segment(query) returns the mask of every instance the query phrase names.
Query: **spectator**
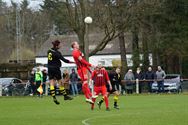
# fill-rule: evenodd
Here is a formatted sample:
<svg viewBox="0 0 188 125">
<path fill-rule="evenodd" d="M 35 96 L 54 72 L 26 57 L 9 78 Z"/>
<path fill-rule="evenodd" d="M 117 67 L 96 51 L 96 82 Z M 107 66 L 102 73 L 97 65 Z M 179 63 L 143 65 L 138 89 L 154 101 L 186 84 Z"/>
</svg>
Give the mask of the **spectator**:
<svg viewBox="0 0 188 125">
<path fill-rule="evenodd" d="M 68 70 L 64 70 L 63 75 L 63 85 L 68 95 L 69 91 L 69 79 L 70 81 Z"/>
<path fill-rule="evenodd" d="M 117 80 L 118 87 L 119 86 L 121 86 L 121 93 L 123 96 L 123 91 L 125 91 L 124 85 L 123 85 L 121 81 L 122 79 L 121 72 L 120 68 L 116 68 Z M 119 87 L 118 90 L 120 91 Z"/>
<path fill-rule="evenodd" d="M 152 90 L 152 83 L 153 83 L 155 78 L 155 74 L 153 70 L 152 71 L 152 67 L 148 67 L 148 70 L 145 75 L 145 79 L 147 83 L 148 87 L 148 92 L 150 92 L 151 94 Z"/>
<path fill-rule="evenodd" d="M 28 90 L 31 92 L 29 92 L 31 96 L 32 96 L 36 94 L 36 90 L 35 77 L 35 71 L 33 69 L 30 74 L 29 79 L 30 87 L 32 87 Z"/>
<path fill-rule="evenodd" d="M 121 85 L 121 81 L 120 68 L 116 68 L 115 72 L 113 69 L 113 71 L 109 73 L 109 77 L 110 77 L 111 84 L 115 86 L 118 92 L 120 91 L 119 86 Z"/>
<path fill-rule="evenodd" d="M 80 78 L 79 79 L 79 74 L 78 76 L 78 80 L 77 85 L 78 89 L 78 93 L 82 93 L 82 82 Z"/>
<path fill-rule="evenodd" d="M 132 94 L 133 92 L 133 83 L 135 82 L 131 81 L 135 79 L 134 77 L 134 73 L 133 75 L 132 69 L 129 69 L 127 73 L 125 75 L 124 79 L 126 82 L 125 87 L 127 91 L 128 94 Z"/>
<path fill-rule="evenodd" d="M 36 89 L 38 89 L 43 83 L 43 76 L 42 72 L 41 72 L 39 67 L 37 67 L 37 71 L 35 73 L 35 77 Z M 43 94 L 37 91 L 37 94 L 40 98 L 42 95 Z"/>
<path fill-rule="evenodd" d="M 158 70 L 156 72 L 156 78 L 158 86 L 158 93 L 164 92 L 164 79 L 166 76 L 166 74 L 164 70 L 162 70 L 161 66 L 158 66 Z"/>
<path fill-rule="evenodd" d="M 115 80 L 116 78 L 115 83 L 117 87 L 117 90 L 120 91 L 119 86 L 121 86 L 121 94 L 123 94 L 123 89 L 125 92 L 125 87 L 124 86 L 121 82 L 122 77 L 120 73 L 121 73 L 121 71 L 119 67 L 117 69 L 116 67 L 115 74 L 115 78 L 114 76 Z"/>
<path fill-rule="evenodd" d="M 142 93 L 143 87 L 143 81 L 142 80 L 144 79 L 144 75 L 141 70 L 140 67 L 138 67 L 135 74 L 135 79 L 138 79 L 139 81 L 139 93 Z"/>
<path fill-rule="evenodd" d="M 72 92 L 73 96 L 78 95 L 78 89 L 77 85 L 78 81 L 78 76 L 76 72 L 75 73 L 75 69 L 72 69 L 72 73 L 70 75 L 70 79 Z"/>
<path fill-rule="evenodd" d="M 47 70 L 45 68 L 42 72 L 43 76 L 43 83 L 42 86 L 44 95 L 46 92 L 46 87 L 47 75 Z"/>
<path fill-rule="evenodd" d="M 110 72 L 109 73 L 109 77 L 111 84 L 112 88 L 110 91 L 110 87 L 109 83 L 107 86 L 107 90 L 109 94 L 112 94 L 113 92 L 114 96 L 114 107 L 115 109 L 119 109 L 118 103 L 120 91 L 119 88 L 119 86 L 121 82 L 120 69 L 118 68 L 115 69 L 117 70 Z M 100 63 L 99 65 L 101 65 Z"/>
</svg>

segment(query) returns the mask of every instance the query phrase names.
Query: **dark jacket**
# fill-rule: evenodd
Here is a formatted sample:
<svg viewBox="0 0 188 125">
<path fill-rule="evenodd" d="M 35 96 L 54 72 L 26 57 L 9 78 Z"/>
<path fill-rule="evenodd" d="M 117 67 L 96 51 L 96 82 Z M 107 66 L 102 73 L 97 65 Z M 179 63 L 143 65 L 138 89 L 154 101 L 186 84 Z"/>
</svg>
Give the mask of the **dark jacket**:
<svg viewBox="0 0 188 125">
<path fill-rule="evenodd" d="M 70 76 L 70 80 L 71 82 L 75 82 L 78 81 L 78 77 L 77 73 L 73 72 L 75 73 L 71 73 Z"/>
<path fill-rule="evenodd" d="M 43 72 L 42 71 L 43 75 L 43 82 L 45 83 L 47 80 L 47 73 Z"/>
<path fill-rule="evenodd" d="M 144 79 L 144 73 L 143 72 L 137 73 L 136 71 L 135 75 L 135 79 L 142 80 Z"/>
<path fill-rule="evenodd" d="M 117 84 L 115 85 L 121 84 L 121 75 L 116 73 L 117 72 L 110 72 L 109 75 L 110 81 L 112 85 Z"/>
<path fill-rule="evenodd" d="M 145 74 L 145 79 L 148 80 L 152 80 L 152 82 L 155 78 L 155 73 L 152 71 L 147 71 Z"/>
</svg>

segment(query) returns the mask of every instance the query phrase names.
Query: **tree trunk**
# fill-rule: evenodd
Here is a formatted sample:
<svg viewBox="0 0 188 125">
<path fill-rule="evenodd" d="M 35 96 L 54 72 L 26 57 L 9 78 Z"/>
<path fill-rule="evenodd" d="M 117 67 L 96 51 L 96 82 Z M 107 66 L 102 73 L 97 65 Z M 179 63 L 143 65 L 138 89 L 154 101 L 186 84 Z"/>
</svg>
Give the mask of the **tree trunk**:
<svg viewBox="0 0 188 125">
<path fill-rule="evenodd" d="M 79 41 L 78 40 L 79 43 L 81 52 L 84 52 L 84 40 L 85 42 L 84 34 L 82 33 L 77 33 L 77 34 Z"/>
<path fill-rule="evenodd" d="M 182 76 L 183 71 L 182 73 L 182 57 L 183 56 L 179 55 L 179 72 Z"/>
<path fill-rule="evenodd" d="M 142 45 L 143 49 L 142 47 L 143 51 L 143 59 L 142 64 L 143 62 L 143 68 L 146 72 L 148 66 L 150 65 L 149 60 L 149 54 L 148 45 L 147 32 L 146 34 L 144 30 L 142 33 Z"/>
<path fill-rule="evenodd" d="M 126 72 L 127 68 L 127 62 L 126 53 L 125 42 L 124 33 L 120 33 L 119 38 L 120 53 L 121 57 L 121 75 L 124 76 Z"/>
<path fill-rule="evenodd" d="M 133 65 L 133 70 L 135 70 L 137 66 L 138 68 L 140 64 L 140 59 L 139 55 L 140 57 L 139 53 L 140 55 L 139 51 L 139 47 L 138 40 L 139 42 L 138 33 L 138 29 L 134 26 L 133 30 L 132 31 L 132 37 L 133 51 L 132 55 Z"/>
</svg>

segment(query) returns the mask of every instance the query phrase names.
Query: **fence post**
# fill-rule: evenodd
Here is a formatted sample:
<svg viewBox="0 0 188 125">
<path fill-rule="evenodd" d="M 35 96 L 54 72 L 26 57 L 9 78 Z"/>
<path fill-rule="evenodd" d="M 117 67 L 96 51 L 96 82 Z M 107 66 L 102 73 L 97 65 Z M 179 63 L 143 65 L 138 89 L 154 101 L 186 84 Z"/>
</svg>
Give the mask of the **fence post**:
<svg viewBox="0 0 188 125">
<path fill-rule="evenodd" d="M 92 96 L 94 96 L 95 95 L 94 90 L 94 84 L 92 80 L 91 84 L 91 88 Z"/>
<path fill-rule="evenodd" d="M 48 83 L 44 83 L 46 84 L 45 87 L 45 94 L 47 97 L 48 93 Z"/>
<path fill-rule="evenodd" d="M 2 84 L 0 82 L 0 96 L 2 96 Z"/>
<path fill-rule="evenodd" d="M 136 94 L 139 94 L 139 81 L 140 80 L 136 79 Z"/>
</svg>

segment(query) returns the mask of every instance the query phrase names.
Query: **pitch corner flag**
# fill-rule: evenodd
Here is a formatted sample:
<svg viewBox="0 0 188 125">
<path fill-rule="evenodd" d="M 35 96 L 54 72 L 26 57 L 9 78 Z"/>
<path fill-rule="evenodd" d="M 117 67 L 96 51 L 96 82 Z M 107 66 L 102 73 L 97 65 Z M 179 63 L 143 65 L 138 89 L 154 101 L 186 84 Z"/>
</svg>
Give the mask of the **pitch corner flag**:
<svg viewBox="0 0 188 125">
<path fill-rule="evenodd" d="M 41 84 L 37 90 L 41 95 L 43 93 L 43 89 Z"/>
</svg>

